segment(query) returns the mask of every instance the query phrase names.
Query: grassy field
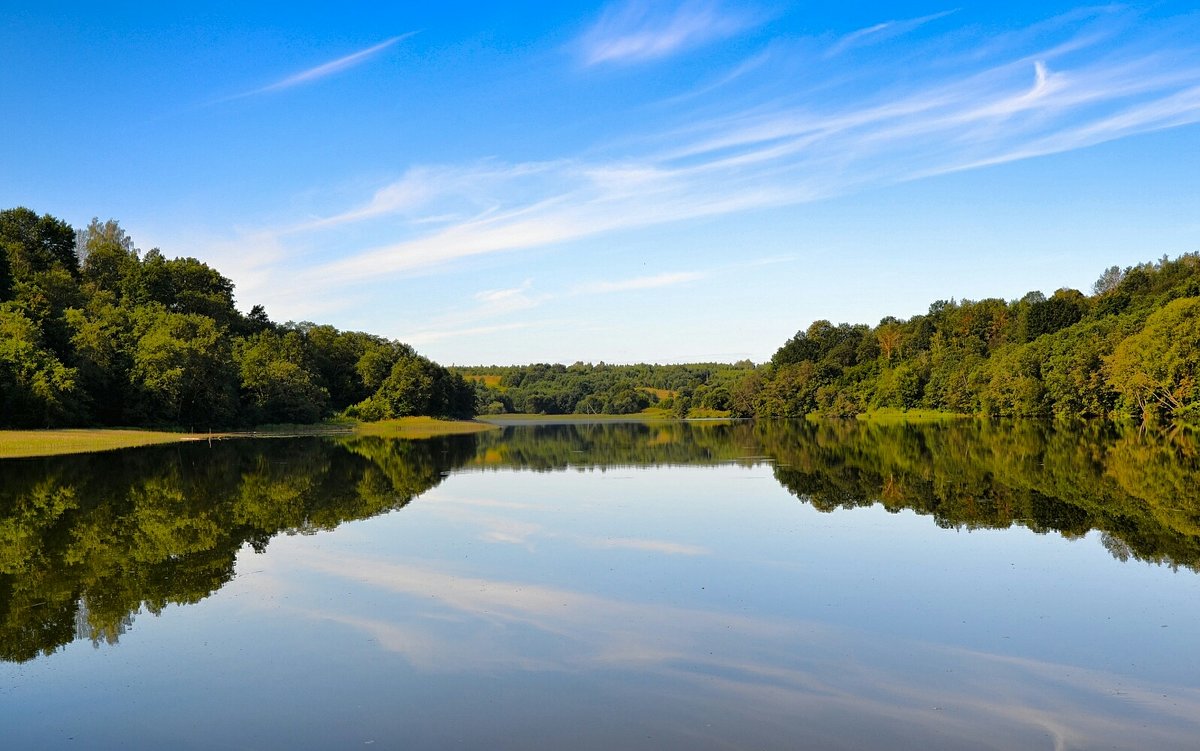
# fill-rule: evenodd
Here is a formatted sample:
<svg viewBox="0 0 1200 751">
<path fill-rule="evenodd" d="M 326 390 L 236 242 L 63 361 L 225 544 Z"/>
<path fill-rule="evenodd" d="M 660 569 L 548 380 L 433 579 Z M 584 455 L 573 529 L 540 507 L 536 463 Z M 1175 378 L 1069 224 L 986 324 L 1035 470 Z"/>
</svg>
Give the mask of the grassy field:
<svg viewBox="0 0 1200 751">
<path fill-rule="evenodd" d="M 224 434 L 177 433 L 139 430 L 105 429 L 73 429 L 67 430 L 0 431 L 0 458 L 17 458 L 58 455 L 111 450 L 134 447 L 224 437 Z"/>
<path fill-rule="evenodd" d="M 652 408 L 639 413 L 627 415 L 604 415 L 584 414 L 562 415 L 512 414 L 482 416 L 476 421 L 450 420 L 427 417 L 410 417 L 371 423 L 337 420 L 310 425 L 277 425 L 261 426 L 253 430 L 210 434 L 117 429 L 77 429 L 21 431 L 0 431 L 0 459 L 38 457 L 103 451 L 168 443 L 233 438 L 269 438 L 310 435 L 354 434 L 411 439 L 420 439 L 444 435 L 477 433 L 512 425 L 602 422 L 665 422 L 679 419 L 669 411 Z M 945 422 L 966 419 L 971 415 L 923 410 L 878 410 L 858 415 L 857 419 L 875 424 L 900 424 L 908 422 Z M 726 414 L 708 410 L 694 410 L 690 418 L 710 420 L 728 419 Z"/>
<path fill-rule="evenodd" d="M 478 420 L 501 426 L 509 426 L 527 424 L 586 423 L 591 422 L 670 422 L 679 421 L 678 417 L 668 410 L 650 408 L 638 413 L 621 415 L 603 414 L 517 414 L 481 415 Z M 699 410 L 702 414 L 691 414 L 688 419 L 702 419 L 706 420 L 721 419 L 730 419 L 727 413 L 710 410 Z"/>
<path fill-rule="evenodd" d="M 494 430 L 497 426 L 487 422 L 463 420 L 450 420 L 427 417 L 407 417 L 371 423 L 358 423 L 354 428 L 354 434 L 415 439 L 454 434 L 467 434 Z"/>
<path fill-rule="evenodd" d="M 971 418 L 972 415 L 961 413 L 944 412 L 932 410 L 915 410 L 879 409 L 856 415 L 858 420 L 874 424 L 932 423 L 941 422 L 948 422 Z"/>
<path fill-rule="evenodd" d="M 502 375 L 496 374 L 468 374 L 463 377 L 469 381 L 474 381 L 482 383 L 487 386 L 503 391 L 507 388 L 500 385 Z"/>
<path fill-rule="evenodd" d="M 206 433 L 167 432 L 130 429 L 74 429 L 19 431 L 0 431 L 0 459 L 40 457 L 96 452 L 169 443 L 236 438 L 277 438 L 316 435 L 360 434 L 411 439 L 419 439 L 442 435 L 472 433 L 496 429 L 495 425 L 481 422 L 448 420 L 425 417 L 410 417 L 375 423 L 360 423 L 352 421 L 330 421 L 309 425 L 273 425 L 261 426 L 249 431 Z"/>
</svg>

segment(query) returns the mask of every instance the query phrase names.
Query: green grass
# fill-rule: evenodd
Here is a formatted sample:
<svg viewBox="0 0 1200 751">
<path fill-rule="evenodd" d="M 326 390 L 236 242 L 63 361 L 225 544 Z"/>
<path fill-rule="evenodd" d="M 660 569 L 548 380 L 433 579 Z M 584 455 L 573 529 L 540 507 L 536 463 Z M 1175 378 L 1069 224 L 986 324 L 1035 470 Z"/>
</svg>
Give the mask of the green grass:
<svg viewBox="0 0 1200 751">
<path fill-rule="evenodd" d="M 353 432 L 360 423 L 356 420 L 345 418 L 331 418 L 317 423 L 307 424 L 275 424 L 259 425 L 248 431 L 232 431 L 229 435 L 240 437 L 283 437 L 336 434 L 345 434 Z"/>
<path fill-rule="evenodd" d="M 405 417 L 397 419 L 355 424 L 353 431 L 356 434 L 415 439 L 454 434 L 469 434 L 494 430 L 498 426 L 486 422 L 463 420 L 452 420 L 429 417 Z"/>
<path fill-rule="evenodd" d="M 258 426 L 252 430 L 215 433 L 198 433 L 155 431 L 134 429 L 72 429 L 19 431 L 15 430 L 0 431 L 0 459 L 42 457 L 97 452 L 154 445 L 202 440 L 236 438 L 276 438 L 313 435 L 356 434 L 415 439 L 451 434 L 473 433 L 497 429 L 495 425 L 472 421 L 446 420 L 428 417 L 409 417 L 375 423 L 361 423 L 353 420 L 335 419 L 315 424 L 287 424 Z"/>
<path fill-rule="evenodd" d="M 675 419 L 671 414 L 665 411 L 659 410 L 654 412 L 648 411 L 625 415 L 597 414 L 526 414 L 522 413 L 491 415 L 482 415 L 477 419 L 496 425 L 505 426 L 510 425 L 621 421 L 662 421 Z"/>
<path fill-rule="evenodd" d="M 724 419 L 731 418 L 731 413 L 728 411 L 712 409 L 701 407 L 694 407 L 689 410 L 688 415 L 688 419 Z"/>
<path fill-rule="evenodd" d="M 957 420 L 969 419 L 974 416 L 964 413 L 946 412 L 934 410 L 903 410 L 891 408 L 885 408 L 866 412 L 856 415 L 856 419 L 873 424 L 933 423 L 959 421 Z"/>
<path fill-rule="evenodd" d="M 222 437 L 226 434 L 179 433 L 141 430 L 107 429 L 69 429 L 59 430 L 0 431 L 0 459 L 48 456 L 104 451 L 142 446 L 200 440 Z"/>
<path fill-rule="evenodd" d="M 509 387 L 501 385 L 502 375 L 498 374 L 464 374 L 463 378 L 469 381 L 481 383 L 502 393 L 508 391 Z"/>
</svg>

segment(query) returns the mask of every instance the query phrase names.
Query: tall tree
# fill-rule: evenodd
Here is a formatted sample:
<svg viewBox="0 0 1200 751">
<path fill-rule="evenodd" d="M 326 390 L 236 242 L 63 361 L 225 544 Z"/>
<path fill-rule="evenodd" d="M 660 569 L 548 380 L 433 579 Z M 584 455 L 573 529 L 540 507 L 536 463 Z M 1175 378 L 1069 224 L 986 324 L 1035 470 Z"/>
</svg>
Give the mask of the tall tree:
<svg viewBox="0 0 1200 751">
<path fill-rule="evenodd" d="M 16 281 L 26 281 L 35 273 L 60 268 L 77 278 L 79 273 L 79 265 L 75 250 L 75 233 L 70 225 L 47 214 L 40 217 L 30 209 L 21 207 L 0 211 L 0 249 L 6 254 L 11 273 Z"/>
<path fill-rule="evenodd" d="M 149 312 L 134 352 L 132 382 L 141 389 L 147 408 L 147 417 L 163 422 L 190 427 L 209 427 L 230 425 L 235 418 L 237 373 L 234 366 L 229 340 L 213 319 L 201 315 L 164 312 Z"/>
<path fill-rule="evenodd" d="M 77 232 L 77 250 L 81 259 L 81 274 L 85 283 L 92 285 L 95 289 L 115 292 L 119 295 L 123 292 L 122 287 L 124 282 L 135 275 L 138 261 L 138 251 L 131 239 L 114 219 L 102 223 L 94 217 L 88 227 Z"/>
<path fill-rule="evenodd" d="M 49 350 L 43 346 L 36 324 L 13 307 L 12 303 L 0 304 L 0 425 L 35 427 L 51 427 L 71 424 L 80 418 L 75 370 L 66 366 Z"/>
</svg>

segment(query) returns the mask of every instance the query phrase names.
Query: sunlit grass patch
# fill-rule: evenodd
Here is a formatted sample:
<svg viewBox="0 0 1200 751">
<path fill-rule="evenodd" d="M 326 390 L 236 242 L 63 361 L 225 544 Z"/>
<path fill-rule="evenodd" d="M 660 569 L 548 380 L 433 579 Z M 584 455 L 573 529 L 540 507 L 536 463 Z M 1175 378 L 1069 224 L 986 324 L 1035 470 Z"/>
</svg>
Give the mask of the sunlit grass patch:
<svg viewBox="0 0 1200 751">
<path fill-rule="evenodd" d="M 0 458 L 17 458 L 47 456 L 103 451 L 151 445 L 208 439 L 209 434 L 163 432 L 157 431 L 106 429 L 67 429 L 65 430 L 0 431 Z"/>
<path fill-rule="evenodd" d="M 884 408 L 855 415 L 858 420 L 874 424 L 899 424 L 915 422 L 931 423 L 956 421 L 971 418 L 969 414 L 942 411 L 917 409 L 911 410 L 903 410 L 891 408 Z"/>
<path fill-rule="evenodd" d="M 508 388 L 501 386 L 502 375 L 498 374 L 464 374 L 464 380 L 479 382 L 489 387 L 504 391 Z"/>
<path fill-rule="evenodd" d="M 285 437 L 350 433 L 354 431 L 359 422 L 351 418 L 335 417 L 315 423 L 291 424 L 286 423 L 259 425 L 247 431 L 239 431 L 230 434 L 241 437 Z"/>
<path fill-rule="evenodd" d="M 688 410 L 688 419 L 722 419 L 731 417 L 731 412 L 724 410 L 719 410 L 702 407 L 695 407 Z"/>
<path fill-rule="evenodd" d="M 477 419 L 500 426 L 527 424 L 564 424 L 598 422 L 647 422 L 670 421 L 676 419 L 672 414 L 663 410 L 651 408 L 638 413 L 618 415 L 608 414 L 544 414 L 510 413 L 481 416 Z"/>
<path fill-rule="evenodd" d="M 480 421 L 454 420 L 414 416 L 376 422 L 365 422 L 357 424 L 354 429 L 355 434 L 415 439 L 454 434 L 470 434 L 497 429 L 496 425 Z"/>
</svg>

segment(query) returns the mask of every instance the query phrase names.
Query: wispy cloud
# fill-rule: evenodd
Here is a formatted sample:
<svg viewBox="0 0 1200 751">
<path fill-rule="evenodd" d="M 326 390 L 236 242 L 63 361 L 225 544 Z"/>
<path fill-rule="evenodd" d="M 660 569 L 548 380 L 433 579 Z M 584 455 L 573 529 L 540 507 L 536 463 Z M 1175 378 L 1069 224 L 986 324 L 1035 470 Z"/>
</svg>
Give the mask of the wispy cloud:
<svg viewBox="0 0 1200 751">
<path fill-rule="evenodd" d="M 608 6 L 597 22 L 576 42 L 584 64 L 593 65 L 604 63 L 637 62 L 660 58 L 732 36 L 758 23 L 758 19 L 746 12 L 736 12 L 725 9 L 715 2 L 685 1 L 672 7 L 637 0 Z"/>
<path fill-rule="evenodd" d="M 326 78 L 361 64 L 381 52 L 414 35 L 417 32 L 408 32 L 388 39 L 372 46 L 285 77 L 265 86 L 235 95 L 229 99 L 234 99 L 288 89 Z"/>
<path fill-rule="evenodd" d="M 1164 32 L 1142 34 L 1127 17 L 1109 11 L 1048 25 L 1034 35 L 1015 35 L 1010 46 L 993 45 L 984 53 L 968 37 L 930 40 L 942 54 L 911 64 L 900 77 L 890 69 L 842 69 L 840 60 L 787 49 L 772 50 L 772 65 L 749 64 L 739 74 L 744 96 L 730 99 L 723 89 L 678 112 L 678 127 L 624 134 L 619 148 L 599 143 L 587 153 L 540 161 L 510 162 L 490 158 L 473 163 L 415 166 L 356 205 L 272 231 L 250 232 L 255 244 L 268 250 L 275 279 L 262 267 L 239 287 L 254 299 L 303 309 L 318 297 L 354 299 L 356 286 L 463 266 L 483 257 L 549 247 L 561 248 L 601 234 L 808 202 L 869 188 L 1085 147 L 1146 132 L 1200 122 L 1200 46 L 1195 19 L 1176 21 Z M 673 49 L 705 37 L 679 31 L 667 36 L 674 42 L 635 41 L 655 28 L 671 28 L 675 18 L 721 18 L 717 6 L 685 4 L 664 16 L 631 4 L 611 11 L 593 37 L 596 61 Z M 480 293 L 479 310 L 510 311 L 534 308 L 549 298 L 524 286 Z M 650 288 L 696 280 L 696 272 L 663 273 L 629 280 L 585 283 L 571 291 L 598 293 Z M 828 68 L 828 88 L 814 95 L 775 75 L 785 53 L 793 54 L 792 67 L 807 63 Z M 444 321 L 426 337 L 482 332 L 475 320 Z M 338 246 L 359 226 L 371 229 L 360 236 L 387 240 Z M 337 251 L 314 263 L 293 263 L 333 244 Z M 291 262 L 287 271 L 279 270 L 281 258 Z"/>
<path fill-rule="evenodd" d="M 531 279 L 527 279 L 519 287 L 495 290 L 487 290 L 477 293 L 474 298 L 486 304 L 503 308 L 513 308 L 522 309 L 537 304 L 529 298 L 528 294 L 532 287 L 533 283 Z"/>
<path fill-rule="evenodd" d="M 442 340 L 469 337 L 488 336 L 500 332 L 522 330 L 533 328 L 536 324 L 529 322 L 511 322 L 511 323 L 481 326 L 475 326 L 455 329 L 433 328 L 412 331 L 404 334 L 400 338 L 407 343 L 418 347 Z"/>
<path fill-rule="evenodd" d="M 826 56 L 830 57 L 840 54 L 853 47 L 864 46 L 881 42 L 907 34 L 929 23 L 953 14 L 955 10 L 950 10 L 911 19 L 886 21 L 851 32 L 843 36 L 827 50 Z"/>
<path fill-rule="evenodd" d="M 477 292 L 473 297 L 478 304 L 437 318 L 429 325 L 419 329 L 404 331 L 399 338 L 415 346 L 451 339 L 484 336 L 504 331 L 527 329 L 551 323 L 547 321 L 537 323 L 529 321 L 501 323 L 494 322 L 505 317 L 531 310 L 552 301 L 583 295 L 593 295 L 637 291 L 673 286 L 701 279 L 709 275 L 706 271 L 673 272 L 613 281 L 597 281 L 576 285 L 566 290 L 534 293 L 531 279 L 517 287 Z"/>
<path fill-rule="evenodd" d="M 571 291 L 576 294 L 601 294 L 666 287 L 690 282 L 703 278 L 705 274 L 698 272 L 671 272 L 656 275 L 639 277 L 615 281 L 597 281 L 576 286 Z"/>
</svg>

